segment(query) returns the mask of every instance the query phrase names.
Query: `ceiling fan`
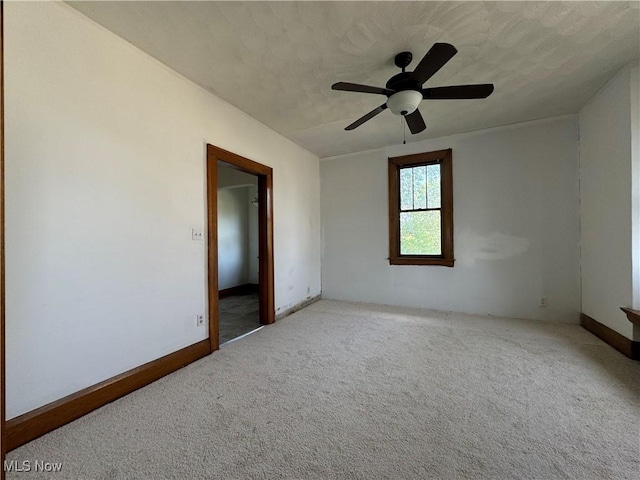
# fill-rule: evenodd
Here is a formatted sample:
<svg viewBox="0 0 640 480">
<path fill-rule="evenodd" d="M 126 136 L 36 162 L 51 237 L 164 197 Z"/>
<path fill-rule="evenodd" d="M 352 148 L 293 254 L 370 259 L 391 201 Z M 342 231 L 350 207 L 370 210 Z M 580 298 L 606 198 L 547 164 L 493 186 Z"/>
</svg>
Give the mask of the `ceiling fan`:
<svg viewBox="0 0 640 480">
<path fill-rule="evenodd" d="M 454 46 L 447 43 L 435 43 L 419 63 L 413 72 L 408 72 L 404 69 L 412 62 L 412 52 L 402 52 L 396 55 L 394 62 L 397 67 L 401 68 L 402 72 L 395 75 L 388 80 L 385 88 L 343 82 L 339 82 L 332 85 L 332 90 L 340 90 L 384 95 L 389 98 L 385 103 L 368 113 L 345 128 L 345 130 L 352 130 L 356 128 L 388 108 L 394 115 L 403 115 L 412 134 L 420 133 L 427 128 L 418 107 L 422 100 L 461 99 L 475 99 L 488 97 L 494 90 L 494 84 L 485 84 L 463 85 L 428 88 L 422 88 L 423 84 L 445 65 L 457 52 Z"/>
</svg>

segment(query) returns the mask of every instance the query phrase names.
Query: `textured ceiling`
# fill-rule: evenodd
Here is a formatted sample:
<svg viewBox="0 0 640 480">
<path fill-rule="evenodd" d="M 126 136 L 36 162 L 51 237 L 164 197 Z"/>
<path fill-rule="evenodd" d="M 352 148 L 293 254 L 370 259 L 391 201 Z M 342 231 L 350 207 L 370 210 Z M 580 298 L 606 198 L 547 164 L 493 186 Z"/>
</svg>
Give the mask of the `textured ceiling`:
<svg viewBox="0 0 640 480">
<path fill-rule="evenodd" d="M 385 101 L 384 96 L 334 91 L 329 87 L 337 81 L 383 86 L 399 69 L 393 65 L 394 54 L 409 49 L 415 56 L 410 71 L 435 42 L 449 42 L 460 52 L 426 83 L 426 87 L 472 83 L 495 83 L 495 92 L 487 100 L 447 100 L 422 102 L 421 109 L 428 129 L 419 135 L 407 135 L 407 142 L 575 112 L 622 66 L 640 57 L 640 1 L 615 2 L 223 2 L 70 2 L 76 9 L 230 103 L 319 156 L 324 157 L 402 143 L 401 119 L 386 111 L 355 130 L 346 133 L 344 127 Z"/>
</svg>

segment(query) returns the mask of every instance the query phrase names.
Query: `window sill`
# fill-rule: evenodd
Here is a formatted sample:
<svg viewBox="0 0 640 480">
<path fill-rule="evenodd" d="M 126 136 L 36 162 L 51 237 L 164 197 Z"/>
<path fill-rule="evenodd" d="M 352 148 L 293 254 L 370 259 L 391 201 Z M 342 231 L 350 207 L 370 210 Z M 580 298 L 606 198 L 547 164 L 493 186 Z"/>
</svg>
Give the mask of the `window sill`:
<svg viewBox="0 0 640 480">
<path fill-rule="evenodd" d="M 439 266 L 454 267 L 454 259 L 439 258 L 425 257 L 414 257 L 404 256 L 402 257 L 395 257 L 389 258 L 390 265 L 430 265 Z"/>
</svg>

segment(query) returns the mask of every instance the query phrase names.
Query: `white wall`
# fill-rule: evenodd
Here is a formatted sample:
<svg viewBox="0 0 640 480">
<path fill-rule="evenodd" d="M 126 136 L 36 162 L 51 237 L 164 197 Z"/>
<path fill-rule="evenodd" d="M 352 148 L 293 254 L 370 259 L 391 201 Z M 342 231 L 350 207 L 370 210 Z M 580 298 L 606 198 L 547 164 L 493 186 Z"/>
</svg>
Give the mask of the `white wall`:
<svg viewBox="0 0 640 480">
<path fill-rule="evenodd" d="M 631 131 L 632 193 L 632 261 L 633 309 L 640 309 L 640 64 L 630 65 L 630 119 Z M 633 340 L 640 341 L 640 325 L 633 324 Z"/>
<path fill-rule="evenodd" d="M 257 198 L 258 192 L 257 187 L 247 187 L 248 215 L 247 221 L 248 223 L 248 247 L 247 251 L 248 259 L 247 283 L 255 284 L 259 284 L 259 210 L 256 206 L 252 204 L 253 200 Z"/>
<path fill-rule="evenodd" d="M 220 290 L 249 283 L 258 285 L 259 281 L 259 210 L 251 203 L 257 196 L 257 186 L 243 186 L 241 187 L 229 187 L 218 190 L 218 278 Z"/>
<path fill-rule="evenodd" d="M 191 241 L 191 227 L 205 227 L 205 146 L 208 142 L 274 168 L 275 303 L 279 312 L 320 291 L 319 164 L 316 157 L 172 71 L 66 5 L 57 3 L 9 2 L 5 4 L 6 126 L 6 209 L 7 417 L 11 418 L 208 337 L 204 327 L 196 327 L 195 314 L 206 312 L 206 259 L 204 242 Z"/>
<path fill-rule="evenodd" d="M 632 217 L 632 180 L 631 69 L 627 67 L 619 72 L 607 85 L 582 108 L 579 115 L 580 129 L 580 164 L 582 312 L 627 337 L 632 339 L 632 325 L 620 310 L 620 306 L 633 306 L 632 255 L 632 225 L 638 221 Z M 637 169 L 634 178 L 638 175 Z"/>
<path fill-rule="evenodd" d="M 248 201 L 247 196 L 248 186 L 238 188 L 227 188 L 218 190 L 218 274 L 219 290 L 248 283 L 249 257 Z"/>
<path fill-rule="evenodd" d="M 258 185 L 258 179 L 257 175 L 254 175 L 243 172 L 230 167 L 228 163 L 222 161 L 218 161 L 218 188 L 245 186 L 251 185 L 256 186 Z"/>
<path fill-rule="evenodd" d="M 575 116 L 548 120 L 424 141 L 324 160 L 321 164 L 323 247 L 322 276 L 323 298 L 330 298 L 525 318 L 578 322 L 580 306 L 579 279 L 578 168 L 577 122 Z M 456 262 L 453 268 L 433 266 L 390 266 L 388 262 L 388 230 L 387 157 L 453 148 L 454 219 L 454 251 Z M 540 297 L 548 297 L 548 308 L 539 308 Z"/>
<path fill-rule="evenodd" d="M 219 290 L 249 283 L 258 284 L 259 220 L 259 210 L 251 203 L 257 196 L 258 177 L 229 167 L 225 162 L 218 161 L 218 252 Z"/>
</svg>

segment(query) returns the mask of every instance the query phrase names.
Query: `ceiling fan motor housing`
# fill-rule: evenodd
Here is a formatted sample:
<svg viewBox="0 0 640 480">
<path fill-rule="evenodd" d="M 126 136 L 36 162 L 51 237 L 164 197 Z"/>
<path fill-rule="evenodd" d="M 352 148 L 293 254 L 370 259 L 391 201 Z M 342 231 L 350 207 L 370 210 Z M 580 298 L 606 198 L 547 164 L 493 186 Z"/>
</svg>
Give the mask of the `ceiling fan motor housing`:
<svg viewBox="0 0 640 480">
<path fill-rule="evenodd" d="M 421 90 L 421 84 L 414 79 L 410 78 L 413 72 L 402 72 L 395 75 L 389 79 L 386 83 L 386 88 L 392 90 L 396 91 L 407 90 Z"/>
<path fill-rule="evenodd" d="M 397 92 L 390 96 L 387 101 L 387 107 L 396 115 L 408 115 L 414 112 L 418 107 L 423 97 L 421 92 L 414 90 L 406 90 Z"/>
</svg>

